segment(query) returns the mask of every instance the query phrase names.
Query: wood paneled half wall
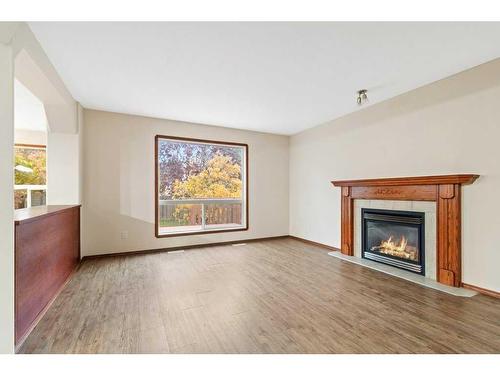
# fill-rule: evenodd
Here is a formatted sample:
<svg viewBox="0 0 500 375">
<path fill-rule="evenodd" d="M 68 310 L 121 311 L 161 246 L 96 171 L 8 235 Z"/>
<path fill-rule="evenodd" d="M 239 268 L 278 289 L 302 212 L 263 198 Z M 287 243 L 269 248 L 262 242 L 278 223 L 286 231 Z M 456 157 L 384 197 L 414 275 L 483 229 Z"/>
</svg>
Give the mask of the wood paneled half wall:
<svg viewBox="0 0 500 375">
<path fill-rule="evenodd" d="M 62 288 L 67 280 L 76 268 L 80 261 L 80 206 L 40 206 L 31 208 L 16 210 L 15 217 L 15 338 L 17 344 L 21 343 Z"/>
</svg>

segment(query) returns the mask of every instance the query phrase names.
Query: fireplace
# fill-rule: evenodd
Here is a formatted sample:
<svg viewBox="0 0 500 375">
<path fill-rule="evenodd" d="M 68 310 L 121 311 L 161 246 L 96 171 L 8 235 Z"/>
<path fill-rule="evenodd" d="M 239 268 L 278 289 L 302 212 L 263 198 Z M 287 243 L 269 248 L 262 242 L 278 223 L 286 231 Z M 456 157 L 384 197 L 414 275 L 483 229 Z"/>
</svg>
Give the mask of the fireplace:
<svg viewBox="0 0 500 375">
<path fill-rule="evenodd" d="M 370 209 L 364 208 L 361 211 L 362 229 L 362 257 L 368 259 L 410 271 L 418 274 L 425 275 L 425 253 L 424 228 L 425 214 L 421 212 L 387 210 L 379 209 Z"/>
<path fill-rule="evenodd" d="M 436 278 L 438 282 L 449 286 L 458 287 L 462 286 L 461 239 L 461 200 L 462 186 L 471 184 L 480 176 L 473 174 L 456 174 L 452 175 L 384 178 L 332 181 L 333 185 L 341 188 L 341 244 L 340 249 L 343 255 L 354 256 L 354 200 L 371 200 L 426 201 L 436 203 L 436 241 L 435 260 Z"/>
</svg>

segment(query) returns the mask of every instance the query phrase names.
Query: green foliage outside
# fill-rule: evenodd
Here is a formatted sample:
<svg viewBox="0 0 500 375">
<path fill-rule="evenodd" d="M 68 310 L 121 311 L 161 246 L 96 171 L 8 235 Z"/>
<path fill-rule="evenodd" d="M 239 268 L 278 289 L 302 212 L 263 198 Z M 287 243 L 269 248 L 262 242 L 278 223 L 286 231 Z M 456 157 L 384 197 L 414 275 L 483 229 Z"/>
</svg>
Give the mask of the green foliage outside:
<svg viewBox="0 0 500 375">
<path fill-rule="evenodd" d="M 15 170 L 15 185 L 46 185 L 46 151 L 43 149 L 15 148 L 15 166 L 23 166 L 32 169 L 32 173 Z"/>
<path fill-rule="evenodd" d="M 179 219 L 173 218 L 169 219 L 161 219 L 160 222 L 160 226 L 163 227 L 173 227 L 185 225 L 187 224 L 187 221 Z"/>
<path fill-rule="evenodd" d="M 21 166 L 31 169 L 33 172 L 27 172 L 15 170 L 15 185 L 46 185 L 46 149 L 40 149 L 17 147 L 16 146 L 14 158 L 15 160 L 14 167 Z M 14 208 L 17 209 L 26 207 L 27 194 L 27 190 L 16 190 L 14 196 Z"/>
</svg>

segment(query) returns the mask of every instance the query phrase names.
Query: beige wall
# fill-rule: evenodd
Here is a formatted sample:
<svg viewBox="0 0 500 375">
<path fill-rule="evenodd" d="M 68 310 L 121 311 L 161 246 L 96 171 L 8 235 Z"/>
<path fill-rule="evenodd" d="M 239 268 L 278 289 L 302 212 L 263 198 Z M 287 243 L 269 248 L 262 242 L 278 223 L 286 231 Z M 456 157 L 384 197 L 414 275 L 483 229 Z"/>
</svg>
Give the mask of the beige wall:
<svg viewBox="0 0 500 375">
<path fill-rule="evenodd" d="M 80 204 L 82 200 L 83 168 L 82 160 L 83 140 L 83 108 L 77 103 L 77 129 L 76 133 L 69 133 L 49 131 L 47 135 L 47 204 L 52 205 L 57 205 Z"/>
<path fill-rule="evenodd" d="M 68 133 L 75 133 L 78 131 L 77 116 L 77 104 L 65 86 L 62 80 L 29 27 L 26 23 L 20 23 L 12 40 L 12 44 L 15 57 L 15 77 L 20 82 L 44 103 L 44 109 L 47 117 L 49 130 L 53 132 Z"/>
<path fill-rule="evenodd" d="M 12 192 L 13 181 L 14 116 L 13 91 L 14 87 L 13 64 L 13 54 L 11 46 L 0 43 L 0 353 L 12 353 L 14 349 L 14 253 L 13 196 Z"/>
<path fill-rule="evenodd" d="M 81 132 L 79 120 L 79 105 L 72 97 L 42 48 L 26 23 L 20 23 L 12 40 L 12 45 L 15 57 L 15 78 L 43 102 L 48 124 L 47 141 L 47 204 L 73 204 L 80 203 L 81 189 L 81 172 L 80 163 L 81 153 L 80 144 Z"/>
<path fill-rule="evenodd" d="M 80 153 L 80 134 L 56 133 L 48 132 L 47 157 L 47 204 L 52 205 L 57 205 L 78 204 L 81 202 L 80 195 L 80 165 L 79 161 Z"/>
<path fill-rule="evenodd" d="M 283 235 L 288 235 L 288 171 L 288 137 L 261 133 L 120 114 L 90 110 L 84 110 L 84 163 L 83 194 L 82 255 L 87 255 L 159 248 Z M 249 145 L 249 230 L 244 232 L 208 234 L 158 239 L 154 236 L 154 137 L 157 134 L 246 143 Z M 121 239 L 121 231 L 128 231 L 128 239 Z"/>
<path fill-rule="evenodd" d="M 49 121 L 56 125 L 52 130 L 64 131 L 76 134 L 77 124 L 77 104 L 66 89 L 63 83 L 26 23 L 10 23 L 6 25 L 0 22 L 0 214 L 0 353 L 12 353 L 14 349 L 14 230 L 13 219 L 14 209 L 12 189 L 13 185 L 14 110 L 14 75 L 36 94 L 44 99 L 45 109 L 49 116 Z M 69 155 L 60 155 L 60 163 L 66 163 Z M 79 149 L 72 149 L 70 154 L 79 153 Z"/>
<path fill-rule="evenodd" d="M 78 103 L 77 129 L 77 133 L 49 132 L 47 136 L 48 140 L 47 151 L 47 204 L 54 205 L 81 204 L 82 200 L 83 168 L 83 108 Z"/>
<path fill-rule="evenodd" d="M 500 243 L 498 239 L 500 231 L 500 196 L 500 59 L 413 91 L 294 136 L 290 139 L 290 234 L 338 247 L 340 243 L 340 191 L 330 184 L 329 180 L 461 173 L 477 173 L 482 175 L 476 183 L 463 188 L 463 281 L 500 292 Z"/>
<path fill-rule="evenodd" d="M 30 130 L 22 129 L 15 129 L 15 143 L 18 144 L 42 145 L 47 145 L 47 132 L 41 131 Z"/>
</svg>

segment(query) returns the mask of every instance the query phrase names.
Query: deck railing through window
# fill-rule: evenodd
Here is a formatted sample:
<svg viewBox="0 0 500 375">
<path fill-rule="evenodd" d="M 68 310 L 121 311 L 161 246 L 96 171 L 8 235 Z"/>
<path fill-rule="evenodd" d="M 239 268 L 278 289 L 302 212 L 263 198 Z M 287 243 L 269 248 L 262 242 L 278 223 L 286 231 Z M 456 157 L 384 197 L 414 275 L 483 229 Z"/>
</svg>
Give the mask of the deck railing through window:
<svg viewBox="0 0 500 375">
<path fill-rule="evenodd" d="M 14 185 L 15 199 L 15 209 L 26 208 L 44 205 L 46 204 L 46 195 L 47 185 Z"/>
<path fill-rule="evenodd" d="M 242 215 L 243 211 L 243 199 L 222 199 L 201 199 L 159 200 L 159 211 L 160 231 L 164 233 L 187 231 L 197 229 L 206 230 L 223 228 L 228 227 L 243 226 L 244 224 Z"/>
</svg>

